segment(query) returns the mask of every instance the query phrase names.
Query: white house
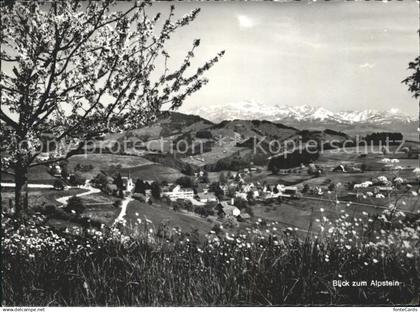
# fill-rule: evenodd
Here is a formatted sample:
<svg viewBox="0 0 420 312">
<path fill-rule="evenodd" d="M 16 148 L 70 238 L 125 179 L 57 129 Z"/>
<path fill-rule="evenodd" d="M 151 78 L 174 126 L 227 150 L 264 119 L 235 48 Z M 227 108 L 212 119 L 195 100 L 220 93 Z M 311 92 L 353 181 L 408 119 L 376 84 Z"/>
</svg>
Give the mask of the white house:
<svg viewBox="0 0 420 312">
<path fill-rule="evenodd" d="M 192 189 L 187 188 L 183 189 L 179 184 L 172 189 L 172 191 L 167 191 L 162 193 L 163 196 L 168 196 L 171 201 L 175 201 L 178 199 L 185 199 L 190 200 L 194 198 L 194 193 Z"/>
<path fill-rule="evenodd" d="M 284 187 L 281 192 L 282 194 L 282 196 L 287 197 L 291 197 L 297 195 L 297 187 L 291 186 L 287 186 L 289 187 Z"/>
<path fill-rule="evenodd" d="M 37 160 L 42 161 L 46 161 L 50 159 L 50 154 L 45 152 L 41 153 L 36 157 Z"/>
<path fill-rule="evenodd" d="M 247 193 L 243 192 L 240 192 L 236 191 L 235 193 L 235 197 L 241 198 L 245 200 L 247 199 Z"/>
<path fill-rule="evenodd" d="M 232 216 L 236 217 L 240 215 L 241 213 L 241 212 L 237 207 L 227 203 L 226 201 L 223 201 L 219 203 L 216 208 L 219 212 L 219 214 L 223 214 L 222 213 L 226 216 Z"/>
<path fill-rule="evenodd" d="M 202 192 L 197 194 L 199 198 L 199 201 L 203 203 L 213 202 L 217 202 L 217 198 L 213 193 L 203 192 Z"/>
<path fill-rule="evenodd" d="M 278 191 L 277 193 L 272 192 L 274 191 L 269 192 L 267 188 L 265 187 L 263 191 L 265 194 L 265 198 L 269 198 L 286 197 L 293 197 L 297 195 L 298 194 L 298 190 L 297 187 L 293 186 L 285 186 L 281 184 L 278 184 L 276 187 Z"/>
<path fill-rule="evenodd" d="M 201 201 L 199 201 L 193 198 L 189 199 L 189 201 L 195 206 L 205 206 L 205 203 Z"/>
</svg>

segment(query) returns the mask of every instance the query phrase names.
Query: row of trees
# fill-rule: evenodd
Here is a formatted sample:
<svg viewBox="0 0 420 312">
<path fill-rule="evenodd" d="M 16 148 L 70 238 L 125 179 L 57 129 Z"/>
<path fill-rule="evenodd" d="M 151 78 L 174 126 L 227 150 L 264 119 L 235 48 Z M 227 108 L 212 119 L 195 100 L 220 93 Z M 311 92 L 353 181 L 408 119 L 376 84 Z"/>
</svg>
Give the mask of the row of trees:
<svg viewBox="0 0 420 312">
<path fill-rule="evenodd" d="M 366 136 L 365 139 L 368 143 L 379 144 L 384 144 L 388 142 L 392 144 L 401 144 L 399 143 L 403 141 L 403 136 L 401 133 L 397 132 L 376 132 Z"/>
<path fill-rule="evenodd" d="M 133 190 L 134 193 L 146 195 L 146 190 L 150 190 L 151 192 L 152 197 L 156 199 L 160 199 L 161 197 L 161 188 L 159 183 L 155 181 L 151 183 L 145 182 L 141 179 L 137 179 L 135 183 L 134 192 Z"/>
<path fill-rule="evenodd" d="M 122 178 L 121 174 L 119 173 L 114 177 L 108 176 L 100 172 L 94 179 L 90 182 L 105 192 L 109 194 L 117 194 L 120 198 L 124 196 L 125 185 Z M 156 199 L 160 199 L 161 195 L 161 188 L 159 183 L 155 181 L 151 183 L 146 182 L 141 179 L 137 179 L 134 186 L 133 193 L 145 195 L 147 190 L 151 190 L 151 195 Z"/>
<path fill-rule="evenodd" d="M 313 152 L 305 150 L 297 150 L 292 152 L 283 154 L 275 157 L 272 157 L 269 161 L 268 166 L 268 170 L 272 171 L 276 175 L 280 169 L 287 169 L 297 167 L 302 164 L 306 165 L 310 163 L 319 158 L 319 152 Z"/>
</svg>

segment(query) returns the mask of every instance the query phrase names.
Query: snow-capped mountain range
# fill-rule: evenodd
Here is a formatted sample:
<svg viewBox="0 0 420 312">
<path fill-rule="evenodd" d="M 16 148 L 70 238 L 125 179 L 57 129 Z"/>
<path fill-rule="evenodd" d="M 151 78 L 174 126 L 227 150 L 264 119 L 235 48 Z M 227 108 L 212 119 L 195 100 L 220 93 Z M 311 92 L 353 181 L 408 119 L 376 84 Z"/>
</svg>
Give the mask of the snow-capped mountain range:
<svg viewBox="0 0 420 312">
<path fill-rule="evenodd" d="M 211 107 L 199 108 L 191 113 L 197 114 L 214 122 L 218 122 L 223 120 L 244 119 L 262 119 L 287 123 L 300 123 L 304 122 L 325 124 L 323 123 L 333 123 L 349 125 L 362 123 L 367 124 L 382 125 L 391 124 L 395 122 L 402 123 L 411 123 L 419 120 L 414 116 L 408 115 L 395 108 L 385 112 L 369 109 L 361 111 L 349 111 L 333 112 L 322 107 L 309 105 L 295 106 L 266 105 L 253 101 L 245 101 L 243 102 L 229 103 L 225 105 L 219 105 Z"/>
</svg>

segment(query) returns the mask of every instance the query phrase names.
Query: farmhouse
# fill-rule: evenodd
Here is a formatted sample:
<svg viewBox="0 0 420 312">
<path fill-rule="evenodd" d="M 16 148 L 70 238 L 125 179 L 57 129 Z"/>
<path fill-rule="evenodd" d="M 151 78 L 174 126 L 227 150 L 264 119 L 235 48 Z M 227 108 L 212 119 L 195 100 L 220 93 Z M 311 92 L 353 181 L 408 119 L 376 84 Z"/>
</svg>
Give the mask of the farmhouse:
<svg viewBox="0 0 420 312">
<path fill-rule="evenodd" d="M 238 217 L 237 216 L 238 221 L 243 222 L 250 220 L 251 216 L 247 213 L 242 212 Z"/>
<path fill-rule="evenodd" d="M 36 158 L 37 160 L 42 161 L 46 161 L 50 159 L 50 154 L 45 152 L 44 153 L 40 153 Z"/>
<path fill-rule="evenodd" d="M 337 167 L 333 169 L 333 172 L 347 172 L 346 168 L 342 165 L 341 165 L 337 166 Z"/>
<path fill-rule="evenodd" d="M 374 183 L 370 181 L 366 181 L 364 182 L 363 182 L 359 184 L 356 184 L 352 187 L 356 190 L 369 187 L 370 186 Z"/>
<path fill-rule="evenodd" d="M 282 196 L 288 197 L 292 197 L 297 195 L 298 192 L 297 187 L 287 186 L 289 187 L 285 187 L 281 190 Z"/>
<path fill-rule="evenodd" d="M 248 192 L 252 190 L 254 190 L 252 189 L 256 186 L 252 183 L 248 184 L 244 184 L 242 187 L 242 191 L 244 192 Z"/>
<path fill-rule="evenodd" d="M 206 205 L 205 204 L 205 203 L 194 198 L 192 198 L 188 200 L 193 204 L 193 206 L 201 207 Z"/>
<path fill-rule="evenodd" d="M 222 216 L 231 216 L 238 217 L 241 213 L 241 212 L 237 207 L 230 204 L 225 201 L 221 201 L 216 207 L 216 211 L 217 210 L 219 215 Z"/>
<path fill-rule="evenodd" d="M 379 194 L 379 193 L 388 195 L 393 191 L 393 187 L 389 186 L 378 186 L 374 187 L 374 192 L 375 194 Z"/>
<path fill-rule="evenodd" d="M 247 193 L 243 192 L 240 192 L 236 191 L 235 193 L 235 197 L 240 198 L 246 200 L 247 198 Z"/>
<path fill-rule="evenodd" d="M 350 173 L 359 173 L 363 171 L 359 168 L 354 166 L 348 165 L 344 165 L 340 164 L 340 165 L 336 167 L 332 170 L 333 172 Z"/>
<path fill-rule="evenodd" d="M 199 196 L 199 201 L 204 203 L 213 202 L 217 202 L 217 200 L 216 196 L 212 193 L 204 192 L 202 192 L 197 194 L 198 198 Z"/>
</svg>

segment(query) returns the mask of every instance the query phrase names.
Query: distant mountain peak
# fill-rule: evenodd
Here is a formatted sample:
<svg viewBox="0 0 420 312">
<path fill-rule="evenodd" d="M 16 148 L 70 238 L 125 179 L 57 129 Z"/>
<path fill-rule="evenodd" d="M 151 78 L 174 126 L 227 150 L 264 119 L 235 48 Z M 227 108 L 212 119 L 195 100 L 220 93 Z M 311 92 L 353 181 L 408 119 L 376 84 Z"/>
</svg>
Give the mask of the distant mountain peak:
<svg viewBox="0 0 420 312">
<path fill-rule="evenodd" d="M 383 112 L 372 109 L 368 109 L 361 111 L 353 111 L 349 110 L 337 112 L 334 112 L 320 106 L 314 106 L 307 104 L 299 106 L 295 106 L 265 105 L 254 100 L 246 100 L 239 102 L 229 103 L 225 105 L 215 105 L 211 107 L 200 108 L 193 112 L 215 122 L 219 122 L 223 120 L 243 119 L 244 120 L 263 119 L 271 121 L 288 122 L 323 122 L 343 124 L 355 124 L 359 123 L 378 124 L 390 124 L 394 122 L 407 123 L 416 121 L 415 117 L 407 115 L 397 108 L 393 108 Z"/>
</svg>

